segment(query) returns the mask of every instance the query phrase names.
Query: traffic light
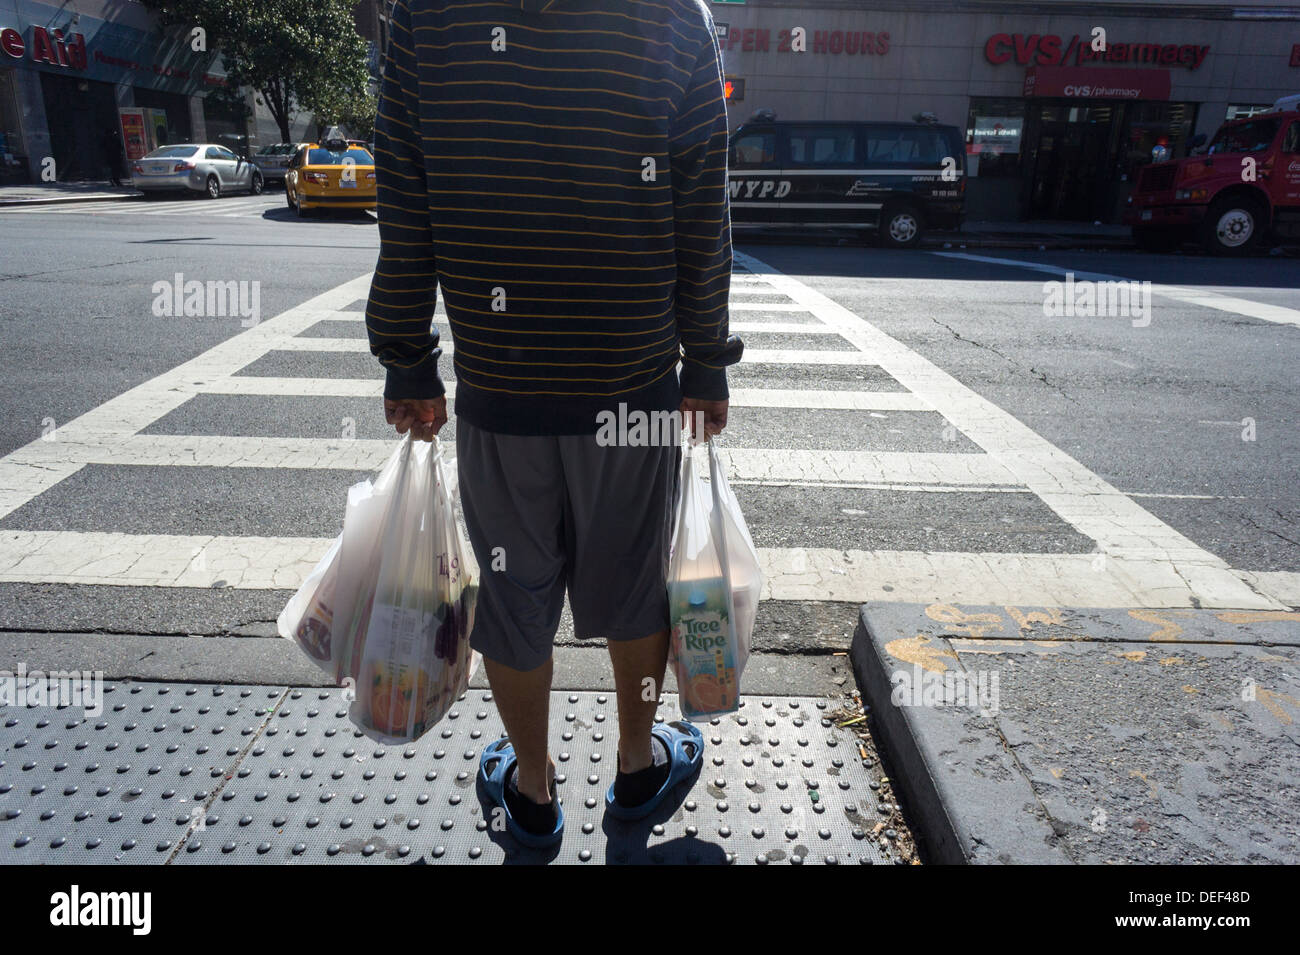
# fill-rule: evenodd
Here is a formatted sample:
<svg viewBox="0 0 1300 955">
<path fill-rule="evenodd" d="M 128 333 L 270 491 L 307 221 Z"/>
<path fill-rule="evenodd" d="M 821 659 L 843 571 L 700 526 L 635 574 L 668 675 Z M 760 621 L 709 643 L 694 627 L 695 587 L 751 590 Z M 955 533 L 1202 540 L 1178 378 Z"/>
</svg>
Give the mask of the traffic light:
<svg viewBox="0 0 1300 955">
<path fill-rule="evenodd" d="M 725 97 L 728 102 L 738 102 L 743 101 L 745 92 L 745 79 L 741 78 L 725 77 Z"/>
</svg>

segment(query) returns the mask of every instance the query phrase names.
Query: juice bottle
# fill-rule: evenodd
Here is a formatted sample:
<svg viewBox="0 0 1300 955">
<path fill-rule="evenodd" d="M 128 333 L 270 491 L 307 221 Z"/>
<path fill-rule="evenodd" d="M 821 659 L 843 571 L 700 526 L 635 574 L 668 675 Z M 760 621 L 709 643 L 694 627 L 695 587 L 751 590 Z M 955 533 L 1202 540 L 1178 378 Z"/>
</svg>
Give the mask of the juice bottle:
<svg viewBox="0 0 1300 955">
<path fill-rule="evenodd" d="M 672 628 L 671 639 L 675 673 L 680 693 L 680 706 L 686 719 L 697 720 L 736 710 L 738 706 L 738 691 L 735 632 L 728 610 L 728 583 L 723 577 L 673 582 L 669 588 Z"/>
</svg>

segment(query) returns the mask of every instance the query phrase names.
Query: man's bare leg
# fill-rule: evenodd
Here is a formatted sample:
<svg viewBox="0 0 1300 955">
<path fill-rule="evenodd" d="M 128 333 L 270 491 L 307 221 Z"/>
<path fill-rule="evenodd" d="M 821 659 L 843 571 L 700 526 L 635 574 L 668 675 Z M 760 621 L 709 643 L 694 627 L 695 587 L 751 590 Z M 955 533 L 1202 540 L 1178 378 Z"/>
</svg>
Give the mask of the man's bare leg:
<svg viewBox="0 0 1300 955">
<path fill-rule="evenodd" d="M 616 683 L 620 734 L 618 746 L 620 768 L 625 774 L 648 768 L 653 762 L 650 731 L 653 724 L 666 670 L 669 632 L 664 630 L 646 637 L 629 641 L 607 641 Z"/>
<path fill-rule="evenodd" d="M 492 693 L 518 761 L 515 778 L 519 793 L 538 805 L 550 804 L 550 781 L 555 777 L 555 764 L 549 755 L 547 746 L 550 690 L 553 672 L 553 657 L 532 671 L 519 671 L 484 658 L 484 664 Z"/>
</svg>

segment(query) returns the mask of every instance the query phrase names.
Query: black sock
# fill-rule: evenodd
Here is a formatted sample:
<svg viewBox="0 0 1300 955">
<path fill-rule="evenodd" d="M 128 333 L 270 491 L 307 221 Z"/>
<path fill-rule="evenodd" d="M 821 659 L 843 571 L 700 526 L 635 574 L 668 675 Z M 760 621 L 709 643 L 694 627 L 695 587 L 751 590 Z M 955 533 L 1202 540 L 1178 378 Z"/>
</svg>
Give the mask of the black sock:
<svg viewBox="0 0 1300 955">
<path fill-rule="evenodd" d="M 652 734 L 651 743 L 654 763 L 642 770 L 631 773 L 618 772 L 614 785 L 615 800 L 621 805 L 629 808 L 642 805 L 657 794 L 669 776 L 671 768 L 669 754 L 666 746 L 658 736 Z"/>
<path fill-rule="evenodd" d="M 551 803 L 539 805 L 518 791 L 515 772 L 512 768 L 504 793 L 506 802 L 512 818 L 527 832 L 538 835 L 546 835 L 554 832 L 558 816 L 556 805 L 556 790 L 553 780 L 550 787 Z"/>
</svg>

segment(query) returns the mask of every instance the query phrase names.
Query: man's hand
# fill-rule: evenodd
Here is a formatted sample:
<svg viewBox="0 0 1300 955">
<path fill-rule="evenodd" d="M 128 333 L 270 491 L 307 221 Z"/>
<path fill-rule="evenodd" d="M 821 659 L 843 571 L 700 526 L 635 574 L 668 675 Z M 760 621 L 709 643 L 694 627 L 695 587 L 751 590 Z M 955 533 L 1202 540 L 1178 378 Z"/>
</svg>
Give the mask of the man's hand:
<svg viewBox="0 0 1300 955">
<path fill-rule="evenodd" d="M 690 398 L 683 398 L 679 410 L 689 429 L 693 441 L 697 442 L 721 433 L 727 424 L 728 400 L 712 401 Z M 704 435 L 697 434 L 697 419 L 703 423 Z"/>
<path fill-rule="evenodd" d="M 445 396 L 429 399 L 402 399 L 396 400 L 384 399 L 385 420 L 394 426 L 399 435 L 405 435 L 409 430 L 413 440 L 422 440 L 430 443 L 448 419 Z"/>
</svg>

